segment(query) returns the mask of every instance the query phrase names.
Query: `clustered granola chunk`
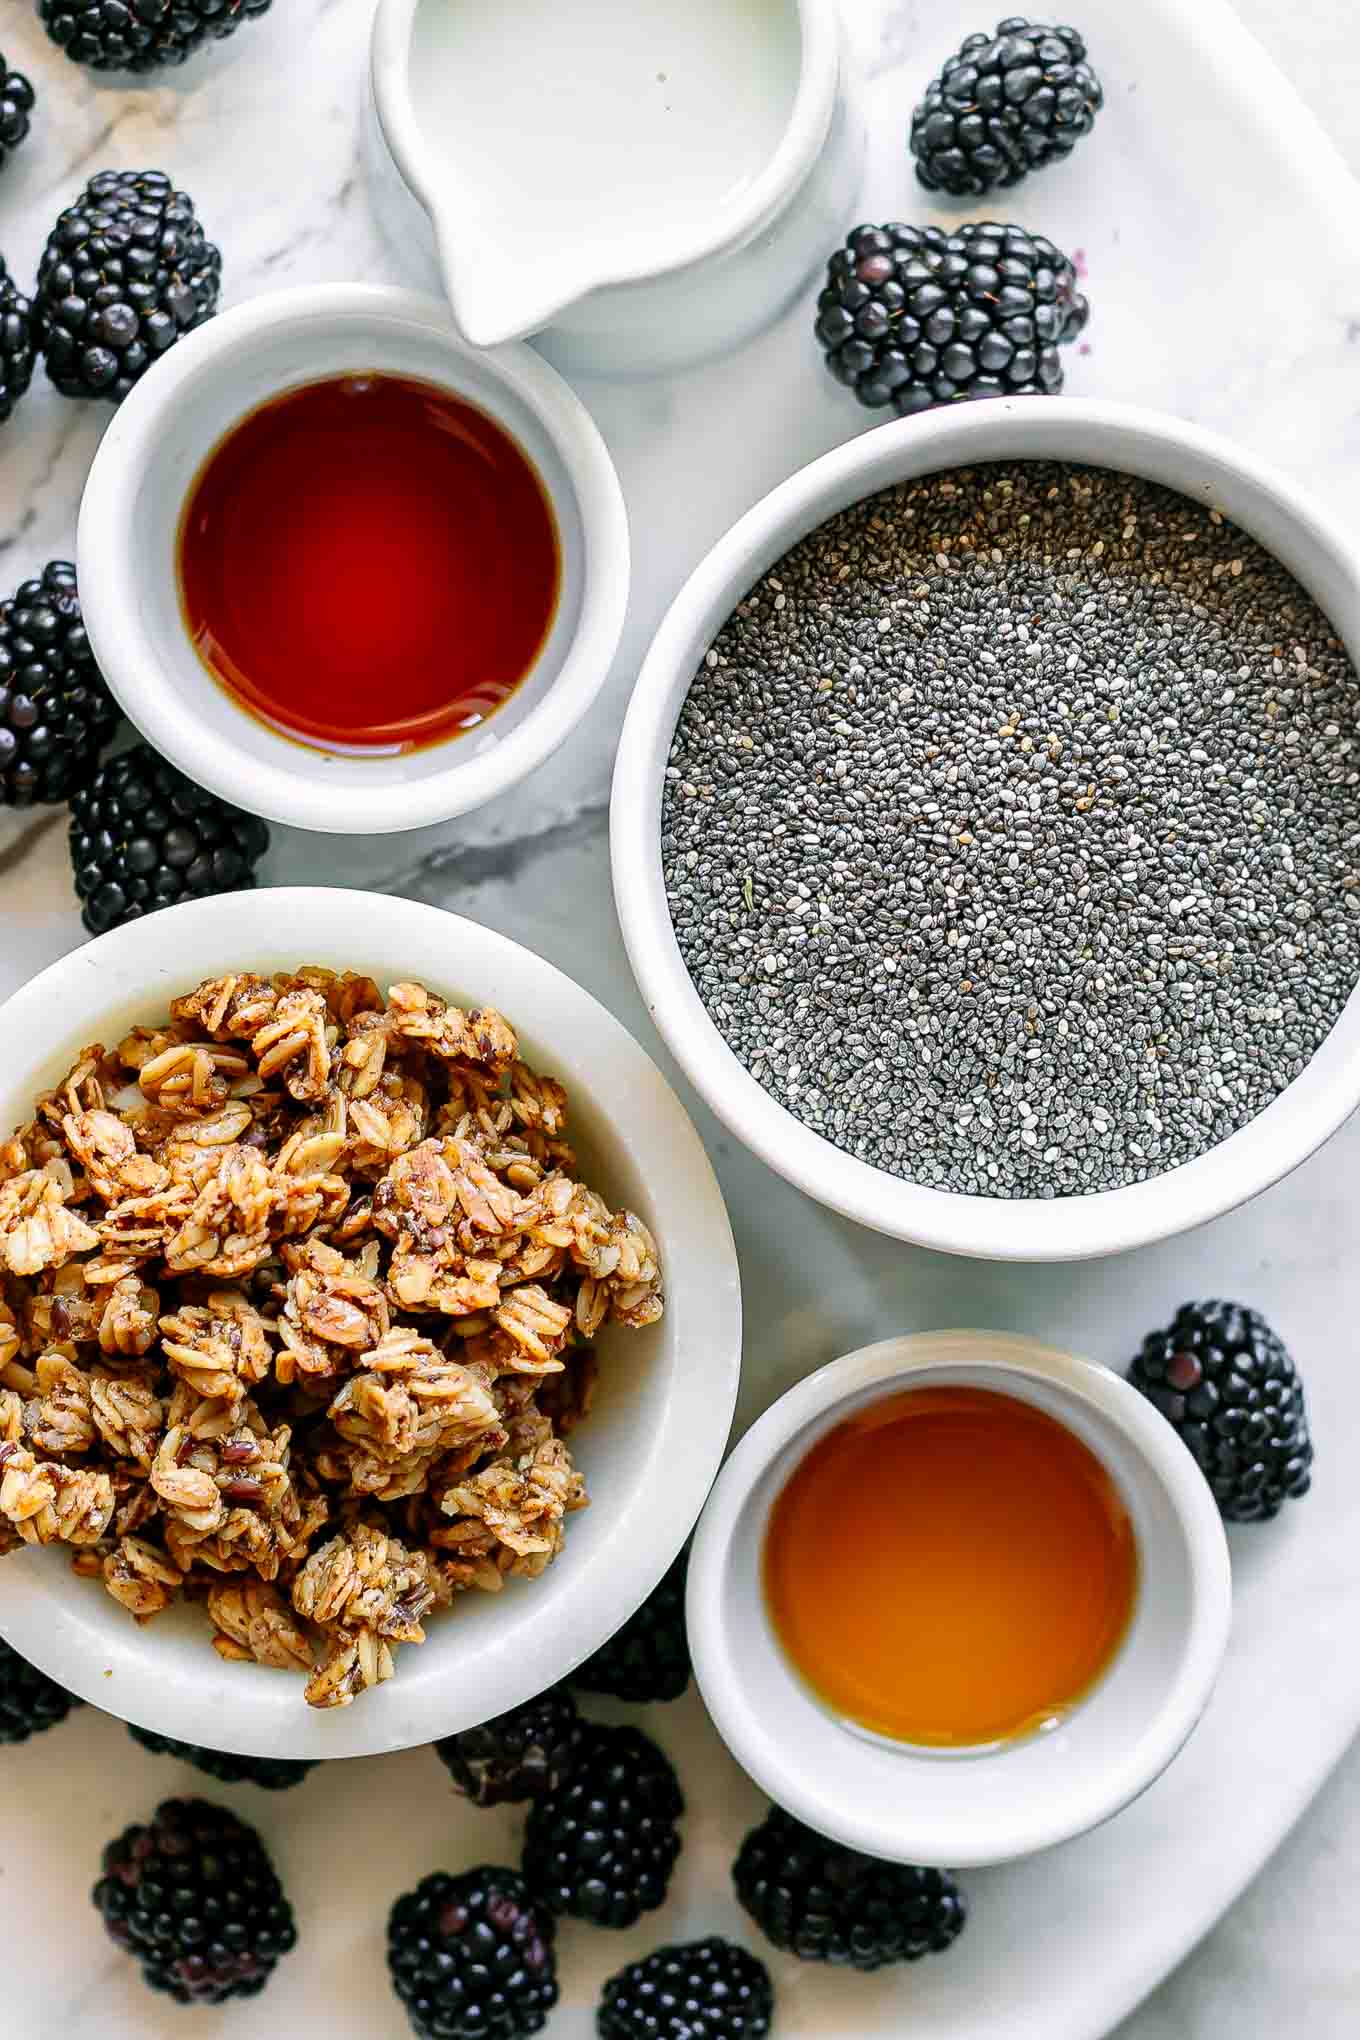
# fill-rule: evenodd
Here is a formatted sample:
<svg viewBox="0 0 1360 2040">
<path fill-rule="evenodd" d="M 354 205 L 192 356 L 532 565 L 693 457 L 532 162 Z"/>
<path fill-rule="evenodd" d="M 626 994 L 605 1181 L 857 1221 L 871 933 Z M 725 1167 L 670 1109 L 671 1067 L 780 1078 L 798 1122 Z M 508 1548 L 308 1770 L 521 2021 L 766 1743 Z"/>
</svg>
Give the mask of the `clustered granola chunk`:
<svg viewBox="0 0 1360 2040">
<path fill-rule="evenodd" d="M 306 967 L 291 975 L 224 974 L 173 1000 L 164 1024 L 134 1028 L 112 1053 L 94 1044 L 0 1151 L 0 1553 L 60 1541 L 141 1622 L 184 1595 L 205 1602 L 221 1656 L 303 1672 L 311 1705 L 340 1706 L 391 1675 L 397 1646 L 424 1640 L 424 1617 L 466 1590 L 497 1591 L 507 1575 L 538 1576 L 562 1548 L 565 1517 L 587 1501 L 565 1439 L 590 1406 L 594 1338 L 606 1322 L 645 1327 L 663 1311 L 656 1246 L 642 1221 L 609 1205 L 576 1175 L 562 1086 L 522 1063 L 510 1024 L 491 1008 L 462 1012 L 413 982 L 381 991 L 369 978 Z"/>
</svg>

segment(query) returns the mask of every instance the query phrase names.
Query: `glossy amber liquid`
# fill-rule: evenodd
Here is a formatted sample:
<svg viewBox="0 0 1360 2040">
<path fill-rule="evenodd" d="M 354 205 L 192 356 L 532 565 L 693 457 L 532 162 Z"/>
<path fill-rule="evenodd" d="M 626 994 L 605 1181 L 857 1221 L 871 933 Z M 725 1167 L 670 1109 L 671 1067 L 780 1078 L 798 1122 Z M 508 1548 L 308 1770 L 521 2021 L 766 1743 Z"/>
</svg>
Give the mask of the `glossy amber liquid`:
<svg viewBox="0 0 1360 2040">
<path fill-rule="evenodd" d="M 804 1679 L 834 1712 L 884 1736 L 922 1746 L 983 1746 L 1024 1736 L 1065 1715 L 1100 1678 L 1127 1631 L 1137 1592 L 1138 1554 L 1131 1520 L 1111 1476 L 1083 1442 L 1047 1414 L 1011 1396 L 973 1387 L 926 1387 L 891 1395 L 840 1424 L 815 1444 L 790 1477 L 771 1511 L 764 1553 L 766 1601 L 783 1648 Z"/>
<path fill-rule="evenodd" d="M 180 525 L 178 567 L 182 612 L 200 656 L 220 683 L 262 720 L 317 747 L 391 752 L 424 746 L 477 726 L 505 701 L 531 669 L 552 623 L 560 581 L 558 532 L 542 483 L 523 451 L 497 422 L 447 389 L 405 377 L 367 373 L 331 377 L 291 389 L 242 418 L 210 454 L 192 485 Z"/>
</svg>

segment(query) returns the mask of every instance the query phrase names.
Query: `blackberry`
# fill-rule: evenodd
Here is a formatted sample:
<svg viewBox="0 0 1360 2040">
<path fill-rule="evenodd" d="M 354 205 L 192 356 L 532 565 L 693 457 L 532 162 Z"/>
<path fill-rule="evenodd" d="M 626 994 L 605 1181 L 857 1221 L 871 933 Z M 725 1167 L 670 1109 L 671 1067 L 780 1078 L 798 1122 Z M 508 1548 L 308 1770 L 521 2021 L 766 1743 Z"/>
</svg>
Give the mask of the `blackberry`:
<svg viewBox="0 0 1360 2040">
<path fill-rule="evenodd" d="M 25 75 L 10 70 L 4 56 L 0 53 L 0 168 L 2 168 L 9 153 L 23 142 L 29 133 L 31 116 L 35 103 L 34 89 Z"/>
<path fill-rule="evenodd" d="M 32 302 L 19 291 L 8 271 L 4 259 L 0 256 L 0 423 L 6 422 L 30 385 L 37 352 Z"/>
<path fill-rule="evenodd" d="M 634 1705 L 679 1699 L 687 1689 L 691 1668 L 685 1621 L 685 1597 L 689 1551 L 685 1547 L 655 1589 L 619 1630 L 572 1674 L 573 1683 L 583 1691 L 611 1695 Z"/>
<path fill-rule="evenodd" d="M 181 64 L 207 41 L 229 38 L 244 22 L 267 14 L 273 0 L 38 0 L 38 11 L 51 39 L 74 61 L 98 71 L 113 70 L 143 72 Z"/>
<path fill-rule="evenodd" d="M 84 1703 L 0 1640 L 0 1745 L 16 1744 L 61 1722 L 70 1711 Z"/>
<path fill-rule="evenodd" d="M 953 232 L 901 224 L 856 227 L 830 260 L 815 327 L 831 372 L 870 408 L 891 404 L 899 415 L 913 415 L 936 405 L 963 399 L 1060 392 L 1064 382 L 1058 348 L 1080 334 L 1090 313 L 1071 261 L 1049 241 L 1015 226 L 986 222 L 965 225 Z"/>
<path fill-rule="evenodd" d="M 457 1789 L 479 1807 L 538 1798 L 565 1781 L 580 1737 L 581 1726 L 573 1698 L 559 1685 L 485 1723 L 435 1742 L 434 1747 Z"/>
<path fill-rule="evenodd" d="M 1234 1303 L 1214 1300 L 1182 1304 L 1169 1328 L 1147 1334 L 1127 1377 L 1174 1426 L 1204 1472 L 1224 1517 L 1236 1523 L 1274 1518 L 1288 1498 L 1300 1498 L 1309 1490 L 1313 1457 L 1302 1381 L 1287 1349 L 1260 1312 Z"/>
<path fill-rule="evenodd" d="M 919 181 L 929 191 L 943 191 L 955 197 L 977 197 L 1016 184 L 1030 172 L 1066 156 L 1091 127 L 1103 101 L 1102 89 L 1088 62 L 1084 39 L 1071 27 L 1038 25 L 1021 16 L 1001 20 L 993 36 L 982 32 L 968 36 L 929 87 L 912 118 L 910 143 Z"/>
<path fill-rule="evenodd" d="M 77 790 L 71 800 L 70 848 L 76 892 L 83 903 L 82 921 L 96 935 L 176 902 L 255 886 L 254 867 L 269 845 L 268 826 L 196 785 L 144 743 L 105 763 L 88 786 Z"/>
<path fill-rule="evenodd" d="M 518 2040 L 541 2030 L 558 1996 L 553 1945 L 557 1924 L 550 1913 L 533 1902 L 522 1878 L 511 1869 L 483 1866 L 455 1876 L 435 1872 L 395 1902 L 388 1923 L 388 1962 L 393 1984 L 419 2040 Z"/>
<path fill-rule="evenodd" d="M 673 1767 L 660 1749 L 639 1730 L 585 1724 L 572 1771 L 564 1783 L 535 1803 L 528 1816 L 523 1857 L 523 1871 L 532 1891 L 557 1914 L 567 1913 L 600 1925 L 623 1928 L 662 1904 L 681 1842 L 675 1823 L 684 1803 Z"/>
<path fill-rule="evenodd" d="M 146 1983 L 181 2003 L 218 2004 L 232 1998 L 254 1996 L 264 1988 L 279 1959 L 296 1944 L 293 1913 L 257 1832 L 225 1809 L 199 1799 L 171 1799 L 160 1804 L 149 1826 L 133 1825 L 104 1849 L 103 1874 L 91 1894 L 112 1939 L 140 1962 Z"/>
<path fill-rule="evenodd" d="M 61 802 L 93 777 L 100 752 L 117 728 L 120 713 L 96 665 L 82 618 L 74 565 L 56 560 L 0 605 L 0 806 L 25 807 L 36 802 Z"/>
<path fill-rule="evenodd" d="M 853 1851 L 819 1835 L 776 1806 L 762 1823 L 746 1835 L 733 1869 L 737 1897 L 775 1947 L 803 1959 L 848 1965 L 867 1972 L 896 1961 L 911 1961 L 948 1947 L 963 1929 L 966 1915 L 965 1899 L 952 1878 L 942 1870 L 890 1863 Z"/>
<path fill-rule="evenodd" d="M 191 198 L 173 189 L 169 178 L 158 171 L 105 171 L 92 178 L 78 201 L 59 216 L 40 258 L 35 314 L 36 334 L 51 380 L 63 395 L 121 401 L 161 355 L 218 310 L 222 263 L 218 249 L 206 241 Z"/>
<path fill-rule="evenodd" d="M 164 1754 L 188 1763 L 219 1782 L 232 1785 L 247 1782 L 269 1790 L 283 1790 L 300 1783 L 315 1765 L 316 1760 L 294 1760 L 250 1757 L 184 1743 L 128 1722 L 129 1733 L 142 1747 L 154 1754 Z"/>
<path fill-rule="evenodd" d="M 716 1935 L 696 1942 L 663 1947 L 620 1970 L 606 1982 L 597 2017 L 599 2040 L 761 2040 L 770 2032 L 773 2013 L 773 1990 L 767 1969 L 754 1955 Z"/>
</svg>

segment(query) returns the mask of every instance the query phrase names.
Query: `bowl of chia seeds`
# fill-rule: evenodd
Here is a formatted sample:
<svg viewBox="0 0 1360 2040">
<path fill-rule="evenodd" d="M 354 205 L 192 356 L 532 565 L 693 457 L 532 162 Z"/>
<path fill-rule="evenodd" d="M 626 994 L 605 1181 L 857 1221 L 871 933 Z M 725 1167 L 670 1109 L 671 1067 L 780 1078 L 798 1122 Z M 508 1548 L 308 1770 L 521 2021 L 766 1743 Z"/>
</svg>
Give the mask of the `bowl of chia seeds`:
<svg viewBox="0 0 1360 2040">
<path fill-rule="evenodd" d="M 873 1228 L 935 1248 L 1000 1259 L 1059 1260 L 1113 1252 L 1187 1229 L 1258 1193 L 1316 1150 L 1360 1100 L 1360 548 L 1290 483 L 1228 444 L 1176 419 L 1108 403 L 994 400 L 879 427 L 798 472 L 739 521 L 698 567 L 663 622 L 639 677 L 617 758 L 611 820 L 616 901 L 632 965 L 655 1022 L 693 1083 L 738 1138 L 811 1196 Z"/>
</svg>

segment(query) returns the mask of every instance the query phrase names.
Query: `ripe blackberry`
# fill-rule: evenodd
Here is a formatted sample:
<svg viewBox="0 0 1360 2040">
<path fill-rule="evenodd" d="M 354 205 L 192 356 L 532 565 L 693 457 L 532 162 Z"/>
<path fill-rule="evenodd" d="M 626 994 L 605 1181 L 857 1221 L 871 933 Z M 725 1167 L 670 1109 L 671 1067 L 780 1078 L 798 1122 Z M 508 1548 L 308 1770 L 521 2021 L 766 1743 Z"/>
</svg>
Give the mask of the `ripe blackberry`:
<svg viewBox="0 0 1360 2040">
<path fill-rule="evenodd" d="M 456 1876 L 435 1872 L 395 1902 L 388 1923 L 388 1964 L 395 1989 L 420 2040 L 519 2040 L 541 2030 L 558 1996 L 553 1945 L 557 1924 L 549 1911 L 534 1904 L 522 1878 L 512 1870 L 484 1865 Z"/>
<path fill-rule="evenodd" d="M 129 1734 L 152 1754 L 165 1754 L 190 1764 L 206 1775 L 226 1784 L 252 1783 L 268 1790 L 283 1790 L 300 1783 L 315 1765 L 316 1760 L 294 1760 L 251 1757 L 184 1743 L 128 1722 Z"/>
<path fill-rule="evenodd" d="M 967 1912 L 963 1895 L 946 1871 L 879 1861 L 822 1837 L 776 1806 L 762 1823 L 746 1835 L 732 1871 L 738 1899 L 774 1945 L 802 1959 L 849 1965 L 866 1972 L 896 1961 L 911 1961 L 948 1947 L 963 1929 Z"/>
<path fill-rule="evenodd" d="M 50 561 L 39 578 L 25 582 L 0 608 L 0 806 L 27 807 L 35 802 L 62 802 L 94 775 L 100 752 L 116 730 L 120 713 L 96 665 L 82 618 L 74 566 L 67 561 Z"/>
<path fill-rule="evenodd" d="M 218 2004 L 232 1998 L 254 1996 L 264 1988 L 279 1958 L 296 1944 L 293 1913 L 257 1832 L 225 1809 L 199 1799 L 171 1799 L 160 1804 L 150 1825 L 133 1825 L 104 1849 L 103 1874 L 91 1894 L 112 1939 L 140 1962 L 146 1983 L 181 2003 Z"/>
<path fill-rule="evenodd" d="M 105 763 L 88 786 L 78 789 L 71 799 L 70 848 L 76 892 L 83 903 L 82 923 L 96 935 L 179 901 L 254 887 L 254 867 L 270 843 L 266 823 L 227 804 L 194 783 L 143 743 Z"/>
<path fill-rule="evenodd" d="M 619 1630 L 572 1674 L 573 1683 L 583 1691 L 607 1694 L 636 1705 L 678 1699 L 687 1689 L 691 1668 L 685 1621 L 685 1598 L 689 1550 L 684 1548 L 656 1588 Z"/>
<path fill-rule="evenodd" d="M 1225 1519 L 1242 1523 L 1275 1517 L 1287 1499 L 1301 1497 L 1309 1490 L 1313 1457 L 1302 1381 L 1284 1344 L 1259 1312 L 1237 1304 L 1217 1300 L 1182 1304 L 1169 1328 L 1147 1334 L 1127 1377 L 1174 1426 L 1204 1472 Z"/>
<path fill-rule="evenodd" d="M 891 405 L 902 416 L 961 399 L 1060 392 L 1064 382 L 1058 348 L 1080 334 L 1090 313 L 1072 264 L 1052 243 L 1021 228 L 988 222 L 968 224 L 951 233 L 901 224 L 858 226 L 828 262 L 828 283 L 819 296 L 816 332 L 832 373 L 868 407 Z"/>
<path fill-rule="evenodd" d="M 4 259 L 0 256 L 0 424 L 8 420 L 18 402 L 30 386 L 37 351 L 32 303 L 18 289 L 8 271 Z"/>
<path fill-rule="evenodd" d="M 157 171 L 105 171 L 92 178 L 77 203 L 60 214 L 40 258 L 35 315 L 37 337 L 50 378 L 63 395 L 121 401 L 149 367 L 179 339 L 216 313 L 220 291 L 221 259 L 218 249 L 206 241 L 191 198 L 174 190 L 168 177 Z"/>
<path fill-rule="evenodd" d="M 38 0 L 38 11 L 50 37 L 74 61 L 98 71 L 115 70 L 143 72 L 182 63 L 207 41 L 229 38 L 242 23 L 267 13 L 273 0 Z"/>
<path fill-rule="evenodd" d="M 61 1722 L 70 1711 L 83 1703 L 0 1639 L 0 1745 L 16 1744 Z"/>
<path fill-rule="evenodd" d="M 1071 27 L 1039 25 L 1021 16 L 1001 20 L 994 35 L 970 34 L 930 86 L 912 117 L 910 144 L 922 186 L 958 197 L 974 197 L 1017 184 L 1027 173 L 1066 156 L 1091 127 L 1104 99 L 1101 87 L 1088 62 L 1084 39 Z"/>
<path fill-rule="evenodd" d="M 28 135 L 31 114 L 35 104 L 35 93 L 30 81 L 23 74 L 11 71 L 4 57 L 0 53 L 0 169 L 4 164 L 8 153 L 19 146 Z"/>
<path fill-rule="evenodd" d="M 438 1741 L 433 1745 L 458 1791 L 480 1806 L 535 1799 L 561 1784 L 568 1773 L 582 1729 L 573 1698 L 563 1686 L 557 1686 L 487 1722 Z"/>
<path fill-rule="evenodd" d="M 599 2040 L 760 2040 L 771 2031 L 774 1999 L 767 1967 L 746 1950 L 715 1935 L 696 1942 L 663 1947 L 620 1970 L 606 1982 L 597 2017 Z"/>
<path fill-rule="evenodd" d="M 681 1842 L 675 1823 L 685 1804 L 673 1768 L 662 1751 L 637 1729 L 586 1724 L 570 1775 L 565 1782 L 533 1805 L 528 1818 L 523 1856 L 524 1875 L 532 1891 L 555 1913 L 565 1913 L 601 1925 L 624 1928 L 662 1903 Z"/>
</svg>

